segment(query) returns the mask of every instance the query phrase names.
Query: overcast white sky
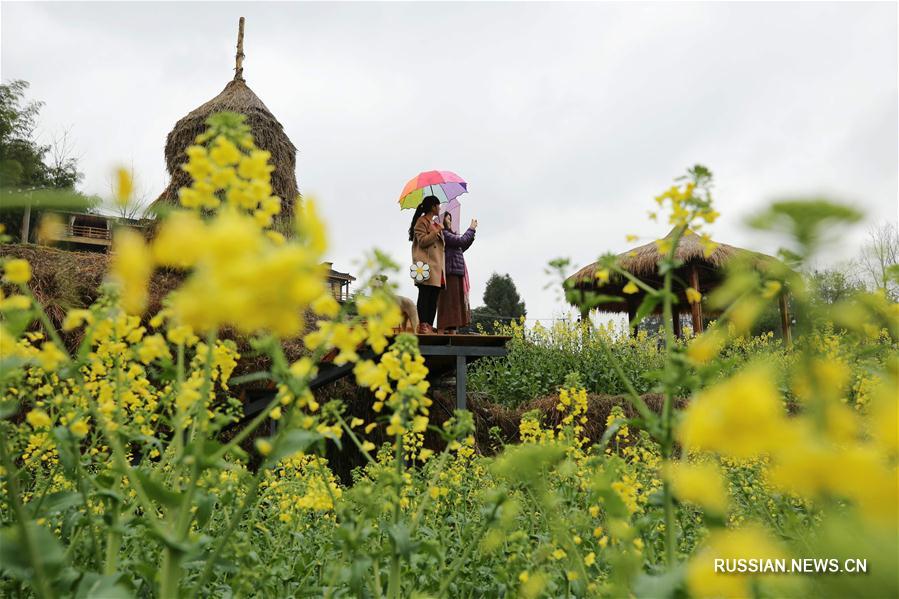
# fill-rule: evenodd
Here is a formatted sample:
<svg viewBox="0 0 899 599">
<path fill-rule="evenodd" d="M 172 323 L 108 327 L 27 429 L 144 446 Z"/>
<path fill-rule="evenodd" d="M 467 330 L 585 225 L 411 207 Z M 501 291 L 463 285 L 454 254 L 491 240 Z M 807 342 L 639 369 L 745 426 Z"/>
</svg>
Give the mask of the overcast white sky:
<svg viewBox="0 0 899 599">
<path fill-rule="evenodd" d="M 302 193 L 317 197 L 330 225 L 334 266 L 348 271 L 368 247 L 380 246 L 404 266 L 410 259 L 406 231 L 412 214 L 398 211 L 396 199 L 406 181 L 423 169 L 455 170 L 469 182 L 470 195 L 463 196 L 463 220 L 479 218 L 478 240 L 467 254 L 473 284 L 471 305 L 477 305 L 490 272 L 511 273 L 533 318 L 557 317 L 563 307 L 543 270 L 548 260 L 567 255 L 579 268 L 606 251 L 626 250 L 625 233 L 641 234 L 647 241 L 666 234 L 667 228 L 646 219 L 654 195 L 695 162 L 705 163 L 716 174 L 718 207 L 723 216 L 713 229 L 715 239 L 773 253 L 777 246 L 748 232 L 741 221 L 773 199 L 824 193 L 863 208 L 871 221 L 897 219 L 897 5 L 893 3 L 575 3 L 339 3 L 2 3 L 2 78 L 31 81 L 30 97 L 45 101 L 40 132 L 47 140 L 69 127 L 85 177 L 82 190 L 106 195 L 113 165 L 133 163 L 142 186 L 153 199 L 166 184 L 163 154 L 165 136 L 179 118 L 218 93 L 231 78 L 238 16 L 247 16 L 245 79 L 281 122 L 298 149 L 297 174 Z M 864 236 L 862 226 L 842 236 L 830 260 L 853 256 Z M 414 288 L 401 272 L 402 292 L 414 298 Z"/>
</svg>

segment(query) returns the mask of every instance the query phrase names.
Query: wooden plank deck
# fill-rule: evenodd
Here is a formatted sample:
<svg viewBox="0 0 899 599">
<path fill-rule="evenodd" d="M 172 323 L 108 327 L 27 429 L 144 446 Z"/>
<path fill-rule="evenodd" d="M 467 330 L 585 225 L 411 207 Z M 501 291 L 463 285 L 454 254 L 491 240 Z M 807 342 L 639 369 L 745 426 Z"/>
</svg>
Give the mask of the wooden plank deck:
<svg viewBox="0 0 899 599">
<path fill-rule="evenodd" d="M 455 370 L 456 384 L 456 409 L 467 409 L 467 365 L 483 357 L 508 355 L 506 344 L 511 337 L 498 335 L 444 334 L 418 334 L 419 349 L 429 370 L 429 377 L 438 377 Z M 310 387 L 313 391 L 351 374 L 355 364 L 334 365 L 332 361 L 336 351 L 319 362 L 319 373 L 310 383 Z M 251 417 L 261 411 L 272 399 L 274 394 L 270 392 L 246 404 L 244 411 L 245 417 Z M 374 359 L 378 357 L 367 347 L 359 351 L 360 358 Z"/>
</svg>

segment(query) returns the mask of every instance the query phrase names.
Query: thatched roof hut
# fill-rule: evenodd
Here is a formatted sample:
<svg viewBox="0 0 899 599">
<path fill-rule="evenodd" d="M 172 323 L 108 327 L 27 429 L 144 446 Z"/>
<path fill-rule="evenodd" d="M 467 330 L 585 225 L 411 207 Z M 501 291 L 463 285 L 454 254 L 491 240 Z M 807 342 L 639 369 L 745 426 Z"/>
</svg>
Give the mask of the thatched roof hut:
<svg viewBox="0 0 899 599">
<path fill-rule="evenodd" d="M 739 260 L 762 272 L 783 265 L 777 258 L 764 254 L 722 243 L 714 242 L 717 247 L 707 256 L 699 235 L 688 230 L 681 238 L 676 251 L 676 258 L 683 264 L 674 273 L 676 278 L 704 294 L 716 288 L 724 278 L 726 268 L 729 263 Z M 578 299 L 577 290 L 581 291 L 584 298 L 589 291 L 599 295 L 616 297 L 620 299 L 597 302 L 592 308 L 604 312 L 625 312 L 633 318 L 645 295 L 642 290 L 632 294 L 622 293 L 627 280 L 613 273 L 607 283 L 599 284 L 595 274 L 602 267 L 598 262 L 584 267 L 566 279 L 565 288 L 576 290 L 572 300 Z M 661 288 L 663 284 L 662 278 L 658 273 L 658 264 L 662 257 L 655 240 L 627 251 L 617 256 L 620 266 L 652 287 Z M 679 300 L 674 307 L 675 313 L 691 313 L 695 332 L 702 332 L 702 303 L 690 304 L 686 297 L 686 286 L 676 285 L 674 291 Z M 782 315 L 786 324 L 786 302 L 783 296 L 781 302 Z M 676 229 L 672 229 L 664 239 L 672 239 Z M 676 317 L 675 330 L 680 330 L 680 319 Z M 788 325 L 785 331 L 785 338 L 789 336 Z"/>
<path fill-rule="evenodd" d="M 243 42 L 244 18 L 240 17 L 235 72 L 234 77 L 217 96 L 192 111 L 177 122 L 167 137 L 165 151 L 166 167 L 171 178 L 170 183 L 151 207 L 163 204 L 178 205 L 178 189 L 190 183 L 190 176 L 180 168 L 186 161 L 185 150 L 206 128 L 205 121 L 213 113 L 225 111 L 236 112 L 246 116 L 257 146 L 270 152 L 275 169 L 272 174 L 273 193 L 282 199 L 282 212 L 276 218 L 275 228 L 284 229 L 293 215 L 293 206 L 299 194 L 295 171 L 297 149 L 287 136 L 282 125 L 261 100 L 247 85 L 243 76 Z"/>
</svg>

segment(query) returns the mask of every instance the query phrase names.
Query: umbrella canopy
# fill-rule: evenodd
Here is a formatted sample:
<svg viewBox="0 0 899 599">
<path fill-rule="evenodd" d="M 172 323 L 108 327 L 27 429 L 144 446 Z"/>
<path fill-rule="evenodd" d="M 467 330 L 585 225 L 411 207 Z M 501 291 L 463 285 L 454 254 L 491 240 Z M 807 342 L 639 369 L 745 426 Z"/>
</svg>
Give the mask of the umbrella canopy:
<svg viewBox="0 0 899 599">
<path fill-rule="evenodd" d="M 401 209 L 416 208 L 426 196 L 432 195 L 438 198 L 441 203 L 446 203 L 467 192 L 467 183 L 456 174 L 450 171 L 427 171 L 421 173 L 407 182 L 399 198 Z"/>
</svg>

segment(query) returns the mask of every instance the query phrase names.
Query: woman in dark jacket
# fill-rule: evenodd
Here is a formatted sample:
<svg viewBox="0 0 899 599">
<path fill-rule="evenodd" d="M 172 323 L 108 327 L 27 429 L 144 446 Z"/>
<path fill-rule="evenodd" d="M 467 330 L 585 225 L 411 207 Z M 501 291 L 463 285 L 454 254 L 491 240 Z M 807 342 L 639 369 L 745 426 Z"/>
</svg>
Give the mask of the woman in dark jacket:
<svg viewBox="0 0 899 599">
<path fill-rule="evenodd" d="M 467 231 L 461 235 L 454 233 L 451 214 L 446 212 L 443 219 L 443 234 L 445 246 L 445 267 L 446 287 L 440 295 L 438 302 L 437 325 L 438 331 L 449 334 L 455 333 L 458 328 L 468 326 L 471 321 L 471 316 L 468 297 L 468 286 L 466 266 L 463 254 L 473 243 L 477 226 L 477 220 L 473 219 Z"/>
</svg>

